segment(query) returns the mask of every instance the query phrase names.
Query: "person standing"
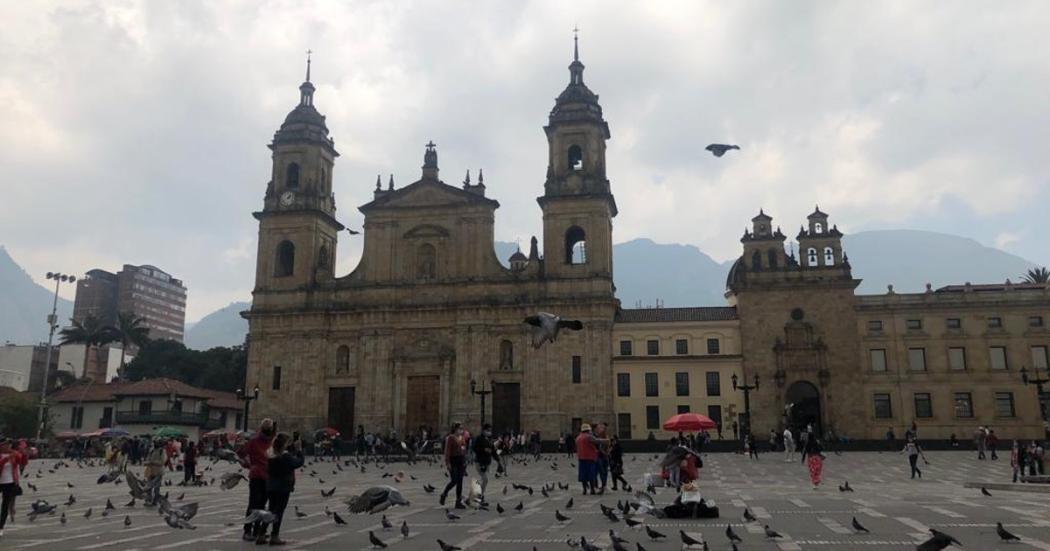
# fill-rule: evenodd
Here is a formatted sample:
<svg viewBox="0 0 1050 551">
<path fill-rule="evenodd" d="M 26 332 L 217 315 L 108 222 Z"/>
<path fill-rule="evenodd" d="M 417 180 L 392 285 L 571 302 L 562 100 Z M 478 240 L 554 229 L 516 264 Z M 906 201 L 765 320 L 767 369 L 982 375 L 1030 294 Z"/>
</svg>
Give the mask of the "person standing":
<svg viewBox="0 0 1050 551">
<path fill-rule="evenodd" d="M 268 451 L 271 447 L 275 432 L 275 428 L 272 419 L 266 418 L 261 421 L 258 433 L 246 442 L 237 453 L 243 466 L 249 469 L 249 490 L 248 503 L 245 515 L 249 515 L 252 510 L 266 509 L 267 499 Z M 242 539 L 246 541 L 252 541 L 265 543 L 265 532 L 264 525 L 260 522 L 244 524 Z"/>
<path fill-rule="evenodd" d="M 144 478 L 150 488 L 145 501 L 147 505 L 156 505 L 159 497 L 165 471 L 165 465 L 167 458 L 165 444 L 163 440 L 158 439 L 154 441 L 152 449 L 148 453 L 144 462 Z"/>
<path fill-rule="evenodd" d="M 456 494 L 455 509 L 466 509 L 462 501 L 462 482 L 466 472 L 466 453 L 464 432 L 461 423 L 454 423 L 445 440 L 444 449 L 444 461 L 449 473 L 450 480 L 440 496 L 439 504 L 444 505 L 451 488 L 455 488 Z"/>
<path fill-rule="evenodd" d="M 918 460 L 921 455 L 925 462 L 925 458 L 920 447 L 915 439 L 913 437 L 908 439 L 901 453 L 905 453 L 908 455 L 911 471 L 911 479 L 915 479 L 917 475 L 921 480 L 922 476 L 922 472 L 918 467 Z"/>
<path fill-rule="evenodd" d="M 785 462 L 791 462 L 794 460 L 795 446 L 793 435 L 790 428 L 785 428 L 783 432 Z"/>
<path fill-rule="evenodd" d="M 990 452 L 990 460 L 998 460 L 997 452 L 998 442 L 998 438 L 993 430 L 989 428 L 987 432 L 986 440 L 987 444 L 988 451 Z"/>
<path fill-rule="evenodd" d="M 481 489 L 481 501 L 485 502 L 484 496 L 487 488 L 488 478 L 487 473 L 490 467 L 495 451 L 494 447 L 491 440 L 492 432 L 492 428 L 490 424 L 485 424 L 482 428 L 481 432 L 475 439 L 473 443 L 473 447 L 476 465 L 479 477 L 479 482 Z"/>
<path fill-rule="evenodd" d="M 974 439 L 978 452 L 978 460 L 985 460 L 986 440 L 987 435 L 983 426 L 979 426 L 974 435 Z"/>
<path fill-rule="evenodd" d="M 824 462 L 823 450 L 819 441 L 814 435 L 811 435 L 807 441 L 806 446 L 805 453 L 807 465 L 814 490 L 818 490 L 822 479 L 823 460 Z"/>
<path fill-rule="evenodd" d="M 733 439 L 735 440 L 739 439 L 739 432 L 738 423 L 734 420 L 731 425 L 732 430 L 733 434 Z"/>
<path fill-rule="evenodd" d="M 1024 447 L 1016 440 L 1014 440 L 1011 448 L 1010 463 L 1012 470 L 1012 482 L 1017 484 L 1020 473 L 1023 482 L 1024 471 L 1026 462 L 1026 455 Z"/>
<path fill-rule="evenodd" d="M 269 545 L 274 546 L 285 545 L 285 541 L 280 539 L 279 535 L 284 514 L 295 485 L 295 470 L 303 466 L 304 461 L 300 439 L 293 441 L 288 434 L 282 432 L 274 438 L 271 451 L 267 463 L 267 477 L 266 481 L 268 509 L 275 517 L 270 529 Z M 266 541 L 265 537 L 266 525 L 262 525 L 262 532 L 255 542 Z"/>
<path fill-rule="evenodd" d="M 591 426 L 585 422 L 581 426 L 579 435 L 575 438 L 575 446 L 578 468 L 578 480 L 583 488 L 583 495 L 587 495 L 589 489 L 592 496 L 597 494 L 597 471 L 596 462 L 598 458 L 598 441 L 591 433 Z"/>
<path fill-rule="evenodd" d="M 24 472 L 28 462 L 28 458 L 23 452 L 13 449 L 11 440 L 4 438 L 0 438 L 0 497 L 0 537 L 3 537 L 4 527 L 9 516 L 13 516 L 16 497 L 21 494 L 20 477 Z"/>
<path fill-rule="evenodd" d="M 609 452 L 609 441 L 606 435 L 606 427 L 605 423 L 596 423 L 595 437 L 598 441 L 598 453 L 596 463 L 596 467 L 598 478 L 600 482 L 599 494 L 604 494 L 607 485 L 609 469 L 608 450 Z"/>
<path fill-rule="evenodd" d="M 198 453 L 197 447 L 193 441 L 188 441 L 183 454 L 183 466 L 184 478 L 183 485 L 188 486 L 195 482 L 197 453 Z"/>
<path fill-rule="evenodd" d="M 618 437 L 614 435 L 610 438 L 609 463 L 612 481 L 612 489 L 616 492 L 618 481 L 621 485 L 625 490 L 629 485 L 623 476 L 624 472 L 623 449 Z"/>
</svg>

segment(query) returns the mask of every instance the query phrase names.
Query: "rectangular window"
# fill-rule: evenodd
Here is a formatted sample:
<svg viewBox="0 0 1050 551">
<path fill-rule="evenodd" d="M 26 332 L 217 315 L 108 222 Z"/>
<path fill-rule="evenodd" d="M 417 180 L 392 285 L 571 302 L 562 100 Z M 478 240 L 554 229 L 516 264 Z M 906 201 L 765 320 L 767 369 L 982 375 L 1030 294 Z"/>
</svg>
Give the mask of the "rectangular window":
<svg viewBox="0 0 1050 551">
<path fill-rule="evenodd" d="M 890 395 L 886 393 L 876 393 L 874 396 L 874 405 L 875 417 L 878 419 L 887 419 L 892 418 L 892 409 Z"/>
<path fill-rule="evenodd" d="M 922 330 L 922 319 L 910 319 L 906 321 L 906 328 L 909 330 Z"/>
<path fill-rule="evenodd" d="M 930 418 L 933 416 L 932 411 L 932 401 L 930 393 L 914 393 L 915 418 Z"/>
<path fill-rule="evenodd" d="M 631 433 L 631 417 L 630 413 L 619 413 L 617 416 L 617 420 L 618 438 L 622 440 L 628 440 L 632 438 Z"/>
<path fill-rule="evenodd" d="M 992 370 L 1004 370 L 1008 369 L 1006 347 L 990 347 L 989 351 L 990 359 L 990 366 Z"/>
<path fill-rule="evenodd" d="M 1032 327 L 1044 327 L 1044 318 L 1041 316 L 1031 316 L 1028 318 L 1029 326 Z"/>
<path fill-rule="evenodd" d="M 647 355 L 659 355 L 659 340 L 647 340 Z"/>
<path fill-rule="evenodd" d="M 713 397 L 720 396 L 720 372 L 706 372 L 706 389 L 708 397 Z"/>
<path fill-rule="evenodd" d="M 620 340 L 620 356 L 629 356 L 633 355 L 632 345 L 632 341 L 628 340 Z"/>
<path fill-rule="evenodd" d="M 689 396 L 689 372 L 677 372 L 675 374 L 676 396 Z"/>
<path fill-rule="evenodd" d="M 716 355 L 720 354 L 720 343 L 719 339 L 713 338 L 711 339 L 707 339 L 707 353 L 710 355 Z"/>
<path fill-rule="evenodd" d="M 926 371 L 926 363 L 925 348 L 909 348 L 909 368 L 914 371 Z"/>
<path fill-rule="evenodd" d="M 1011 418 L 1015 416 L 1013 392 L 995 392 L 996 410 L 996 416 L 1002 418 Z"/>
<path fill-rule="evenodd" d="M 630 373 L 617 373 L 617 395 L 620 397 L 630 397 Z"/>
<path fill-rule="evenodd" d="M 884 372 L 887 370 L 886 359 L 886 349 L 870 349 L 871 370 L 875 372 Z"/>
<path fill-rule="evenodd" d="M 1002 328 L 1002 321 L 1001 317 L 991 317 L 987 319 L 988 324 L 988 328 L 995 329 Z"/>
<path fill-rule="evenodd" d="M 99 423 L 99 428 L 110 428 L 113 424 L 112 420 L 113 416 L 113 407 L 104 407 L 103 415 Z"/>
<path fill-rule="evenodd" d="M 972 418 L 973 416 L 972 394 L 968 392 L 956 392 L 954 395 L 954 402 L 955 416 L 959 418 Z"/>
<path fill-rule="evenodd" d="M 282 369 L 281 366 L 273 366 L 272 381 L 272 390 L 280 390 L 281 386 L 281 373 Z"/>
<path fill-rule="evenodd" d="M 677 339 L 675 345 L 676 343 L 676 354 L 681 355 L 688 355 L 688 339 Z"/>
<path fill-rule="evenodd" d="M 79 429 L 82 427 L 83 413 L 83 407 L 78 407 L 74 406 L 71 411 L 70 424 L 70 429 Z"/>
<path fill-rule="evenodd" d="M 173 413 L 181 413 L 182 411 L 182 401 L 180 400 L 174 400 L 176 401 L 172 402 L 170 408 Z"/>
<path fill-rule="evenodd" d="M 139 402 L 139 415 L 150 415 L 152 410 L 152 402 L 148 400 L 144 400 Z"/>
<path fill-rule="evenodd" d="M 659 395 L 658 386 L 658 374 L 654 372 L 645 373 L 645 393 L 647 397 L 656 397 Z"/>
<path fill-rule="evenodd" d="M 582 380 L 582 361 L 581 356 L 572 356 L 571 376 L 573 384 L 581 384 Z"/>
<path fill-rule="evenodd" d="M 867 323 L 868 330 L 872 332 L 881 332 L 883 329 L 883 322 L 880 320 L 869 320 Z"/>
<path fill-rule="evenodd" d="M 961 347 L 953 347 L 948 349 L 949 369 L 956 371 L 961 371 L 966 369 L 966 357 L 965 348 Z"/>
<path fill-rule="evenodd" d="M 718 427 L 721 427 L 722 421 L 722 414 L 720 405 L 708 405 L 708 417 L 718 425 Z"/>
<path fill-rule="evenodd" d="M 660 415 L 658 406 L 646 406 L 646 426 L 648 430 L 659 430 L 661 427 Z"/>
<path fill-rule="evenodd" d="M 961 318 L 947 318 L 946 325 L 947 329 L 954 330 L 961 329 Z"/>
<path fill-rule="evenodd" d="M 243 414 L 239 412 L 237 412 L 235 418 L 235 428 L 241 428 L 243 425 Z"/>
<path fill-rule="evenodd" d="M 677 414 L 691 413 L 690 412 L 690 406 L 688 405 L 678 405 L 677 408 Z"/>
<path fill-rule="evenodd" d="M 1031 346 L 1031 353 L 1033 368 L 1036 369 L 1044 370 L 1048 369 L 1048 364 L 1050 364 L 1050 354 L 1047 346 Z"/>
</svg>

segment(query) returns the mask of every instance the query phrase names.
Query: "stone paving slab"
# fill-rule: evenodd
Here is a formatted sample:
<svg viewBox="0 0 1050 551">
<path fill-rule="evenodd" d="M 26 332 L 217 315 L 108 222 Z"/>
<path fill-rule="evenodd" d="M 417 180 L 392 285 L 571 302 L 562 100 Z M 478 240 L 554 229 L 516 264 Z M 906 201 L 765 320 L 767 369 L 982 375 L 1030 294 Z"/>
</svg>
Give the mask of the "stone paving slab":
<svg viewBox="0 0 1050 551">
<path fill-rule="evenodd" d="M 569 550 L 566 539 L 583 537 L 603 548 L 611 548 L 610 530 L 631 543 L 626 548 L 636 551 L 637 542 L 650 551 L 681 549 L 679 529 L 714 549 L 731 549 L 724 532 L 729 525 L 744 540 L 739 550 L 913 549 L 931 526 L 953 534 L 969 549 L 1050 549 L 1050 495 L 999 490 L 1010 481 L 1008 461 L 979 461 L 969 452 L 929 452 L 922 479 L 911 481 L 906 457 L 895 453 L 855 452 L 829 455 L 825 470 L 825 486 L 813 491 L 803 464 L 765 453 L 756 461 L 734 454 L 707 454 L 700 482 L 705 497 L 720 506 L 721 519 L 681 520 L 638 517 L 648 526 L 669 536 L 665 541 L 651 541 L 643 531 L 603 517 L 598 504 L 613 506 L 629 494 L 614 491 L 598 497 L 580 495 L 571 458 L 546 454 L 540 462 L 510 463 L 510 478 L 490 480 L 490 511 L 463 510 L 460 521 L 448 522 L 436 495 L 424 492 L 423 484 L 443 487 L 447 479 L 439 465 L 366 464 L 365 473 L 344 464 L 341 471 L 331 462 L 310 462 L 299 476 L 282 531 L 290 549 L 370 550 L 367 534 L 371 530 L 392 549 L 439 549 L 436 539 L 467 549 L 531 550 L 535 548 Z M 31 462 L 28 481 L 37 486 L 18 499 L 18 514 L 0 541 L 0 549 L 50 551 L 108 549 L 137 550 L 239 550 L 260 548 L 239 539 L 247 492 L 245 483 L 227 492 L 216 486 L 165 489 L 174 504 L 200 502 L 195 531 L 170 529 L 152 509 L 123 507 L 129 500 L 126 485 L 94 484 L 103 468 L 72 463 L 51 473 L 55 460 Z M 348 514 L 342 501 L 377 483 L 398 486 L 413 505 L 385 512 L 396 529 L 382 532 L 378 516 Z M 71 493 L 78 499 L 72 506 L 59 505 L 68 522 L 62 526 L 58 515 L 29 522 L 24 515 L 33 499 L 43 498 L 54 504 L 65 502 Z M 654 468 L 655 455 L 628 455 L 625 464 L 628 480 L 635 481 Z M 997 520 L 1024 539 L 1020 544 L 1000 544 L 994 530 Z M 207 479 L 239 469 L 229 464 L 205 462 Z M 556 489 L 545 498 L 539 490 L 544 483 L 569 483 L 569 491 Z M 382 474 L 404 470 L 418 478 L 397 483 Z M 766 539 L 762 526 L 767 524 L 785 537 L 777 540 Z M 675 494 L 660 488 L 655 498 L 662 504 L 670 503 Z M 850 523 L 854 517 L 872 533 L 855 535 Z M 339 527 L 324 511 L 336 511 L 348 524 Z M 746 506 L 759 520 L 748 524 L 741 519 Z M 989 498 L 966 484 L 986 485 L 993 494 Z M 396 528 L 407 521 L 412 533 L 404 540 Z M 535 493 L 512 489 L 512 483 L 532 485 Z M 108 497 L 118 509 L 101 516 Z M 836 487 L 847 480 L 855 492 L 840 492 Z M 554 518 L 556 508 L 572 520 L 562 523 Z M 334 487 L 335 495 L 325 498 L 320 492 Z M 502 516 L 494 511 L 497 502 L 507 509 Z M 296 518 L 294 505 L 307 516 Z M 131 527 L 124 527 L 124 516 L 131 517 Z M 172 473 L 169 478 L 181 480 L 181 473 Z M 512 509 L 521 502 L 522 512 Z"/>
</svg>

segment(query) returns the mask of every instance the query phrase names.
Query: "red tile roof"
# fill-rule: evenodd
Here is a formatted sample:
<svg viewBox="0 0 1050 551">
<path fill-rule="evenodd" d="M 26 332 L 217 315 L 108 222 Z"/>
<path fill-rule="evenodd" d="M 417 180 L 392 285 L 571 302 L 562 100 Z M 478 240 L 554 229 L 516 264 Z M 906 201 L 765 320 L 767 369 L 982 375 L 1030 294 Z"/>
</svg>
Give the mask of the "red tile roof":
<svg viewBox="0 0 1050 551">
<path fill-rule="evenodd" d="M 676 307 L 670 308 L 622 309 L 616 313 L 615 322 L 620 323 L 671 322 L 704 321 L 725 321 L 738 319 L 736 307 Z"/>
<path fill-rule="evenodd" d="M 206 399 L 209 407 L 224 409 L 239 409 L 241 406 L 234 393 L 199 388 L 171 379 L 159 378 L 130 382 L 113 382 L 105 384 L 88 384 L 78 383 L 62 389 L 52 394 L 49 399 L 56 402 L 105 402 L 118 400 L 120 396 L 166 396 L 174 392 L 177 396 Z"/>
<path fill-rule="evenodd" d="M 166 396 L 173 393 L 179 396 L 198 398 L 206 398 L 211 397 L 206 390 L 191 386 L 180 381 L 164 378 L 149 379 L 133 382 L 114 390 L 113 396 Z"/>
</svg>

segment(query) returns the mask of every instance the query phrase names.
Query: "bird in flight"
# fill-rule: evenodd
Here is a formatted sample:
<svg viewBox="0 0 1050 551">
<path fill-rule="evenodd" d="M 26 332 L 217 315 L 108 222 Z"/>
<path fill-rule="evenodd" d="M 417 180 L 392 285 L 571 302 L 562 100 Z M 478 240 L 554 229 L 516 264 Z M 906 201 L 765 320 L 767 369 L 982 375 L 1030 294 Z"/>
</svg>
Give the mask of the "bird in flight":
<svg viewBox="0 0 1050 551">
<path fill-rule="evenodd" d="M 533 347 L 538 349 L 546 342 L 555 343 L 561 329 L 567 329 L 577 331 L 582 330 L 583 326 L 582 322 L 578 320 L 565 320 L 558 316 L 544 312 L 539 312 L 538 314 L 526 317 L 524 322 L 534 328 L 533 332 L 532 341 Z"/>
<path fill-rule="evenodd" d="M 727 151 L 735 149 L 739 151 L 740 147 L 735 145 L 712 143 L 705 148 L 706 150 L 711 152 L 715 157 L 722 157 Z"/>
</svg>

